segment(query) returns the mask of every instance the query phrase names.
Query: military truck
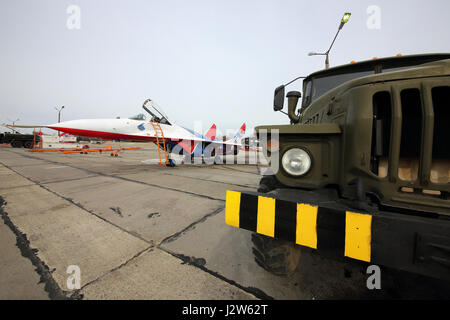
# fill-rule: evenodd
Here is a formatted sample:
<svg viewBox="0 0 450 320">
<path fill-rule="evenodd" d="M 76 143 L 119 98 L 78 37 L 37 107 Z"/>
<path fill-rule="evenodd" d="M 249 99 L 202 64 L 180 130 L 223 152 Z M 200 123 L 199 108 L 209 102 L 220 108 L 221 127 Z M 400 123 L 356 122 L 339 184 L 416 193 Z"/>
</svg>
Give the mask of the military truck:
<svg viewBox="0 0 450 320">
<path fill-rule="evenodd" d="M 450 280 L 450 142 L 450 54 L 422 54 L 374 59 L 325 69 L 303 77 L 303 95 L 301 107 L 297 110 L 298 101 L 302 95 L 297 91 L 287 92 L 289 124 L 258 126 L 255 131 L 268 159 L 279 162 L 279 168 L 261 179 L 259 189 L 253 192 L 226 191 L 226 224 L 253 231 L 252 238 L 254 258 L 259 265 L 272 273 L 284 276 L 292 274 L 298 265 L 302 249 L 346 261 L 351 259 L 442 279 Z M 283 112 L 285 84 L 275 89 L 274 110 Z M 267 143 L 263 143 L 267 131 Z"/>
<path fill-rule="evenodd" d="M 31 149 L 32 148 L 34 144 L 38 144 L 40 140 L 40 135 L 13 133 L 3 132 L 5 133 L 0 133 L 0 143 L 5 144 L 10 144 L 12 147 L 17 148 L 22 148 L 22 147 Z"/>
</svg>

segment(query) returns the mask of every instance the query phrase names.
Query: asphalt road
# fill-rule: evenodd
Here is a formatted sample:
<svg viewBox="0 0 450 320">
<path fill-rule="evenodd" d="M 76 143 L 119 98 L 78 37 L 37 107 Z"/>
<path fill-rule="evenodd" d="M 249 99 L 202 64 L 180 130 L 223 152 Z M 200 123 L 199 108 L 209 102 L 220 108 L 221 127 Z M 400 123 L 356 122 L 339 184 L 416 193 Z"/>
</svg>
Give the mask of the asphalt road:
<svg viewBox="0 0 450 320">
<path fill-rule="evenodd" d="M 87 154 L 31 153 L 26 150 L 0 146 L 0 194 L 2 205 L 0 268 L 0 299 L 59 299 L 68 297 L 78 299 L 333 299 L 359 299 L 448 298 L 450 284 L 382 268 L 381 290 L 367 290 L 367 265 L 352 261 L 332 261 L 306 250 L 302 253 L 301 264 L 295 274 L 287 278 L 276 277 L 263 270 L 254 262 L 251 251 L 250 232 L 228 226 L 224 223 L 225 190 L 255 190 L 260 178 L 255 166 L 238 164 L 216 165 L 182 165 L 172 168 L 156 165 L 157 150 L 145 144 L 145 149 L 120 153 L 118 157 L 111 157 L 107 154 Z M 80 289 L 71 288 L 68 266 L 77 266 L 80 271 Z"/>
</svg>

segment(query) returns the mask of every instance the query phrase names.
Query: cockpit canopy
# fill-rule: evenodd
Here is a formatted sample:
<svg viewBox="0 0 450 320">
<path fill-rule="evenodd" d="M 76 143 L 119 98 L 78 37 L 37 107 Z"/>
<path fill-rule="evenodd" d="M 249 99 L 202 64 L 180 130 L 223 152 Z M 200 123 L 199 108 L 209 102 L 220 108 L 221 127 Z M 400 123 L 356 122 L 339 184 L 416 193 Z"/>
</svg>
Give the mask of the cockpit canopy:
<svg viewBox="0 0 450 320">
<path fill-rule="evenodd" d="M 143 106 L 144 110 L 146 110 L 151 116 L 151 122 L 157 122 L 162 124 L 171 125 L 171 124 L 168 119 L 168 118 L 159 106 L 157 106 L 155 102 L 150 99 L 148 99 L 144 102 Z"/>
</svg>

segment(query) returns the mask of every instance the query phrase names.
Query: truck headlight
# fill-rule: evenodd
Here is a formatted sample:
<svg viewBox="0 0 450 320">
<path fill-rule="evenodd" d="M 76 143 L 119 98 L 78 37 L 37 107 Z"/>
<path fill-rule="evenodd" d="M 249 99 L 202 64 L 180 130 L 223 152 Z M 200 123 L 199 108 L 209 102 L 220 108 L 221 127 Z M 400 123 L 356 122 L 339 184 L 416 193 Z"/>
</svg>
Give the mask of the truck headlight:
<svg viewBox="0 0 450 320">
<path fill-rule="evenodd" d="M 307 151 L 303 149 L 299 148 L 291 148 L 283 154 L 281 162 L 284 170 L 289 174 L 293 176 L 301 176 L 305 174 L 310 170 L 312 162 L 311 158 Z"/>
</svg>

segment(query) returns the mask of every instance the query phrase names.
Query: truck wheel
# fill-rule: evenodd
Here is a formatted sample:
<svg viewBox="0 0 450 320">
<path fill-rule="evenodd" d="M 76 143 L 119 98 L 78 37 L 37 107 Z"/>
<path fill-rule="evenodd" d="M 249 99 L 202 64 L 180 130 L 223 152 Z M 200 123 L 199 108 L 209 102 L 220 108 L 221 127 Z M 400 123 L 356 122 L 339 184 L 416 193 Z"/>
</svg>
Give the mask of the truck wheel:
<svg viewBox="0 0 450 320">
<path fill-rule="evenodd" d="M 31 149 L 33 146 L 33 142 L 31 141 L 28 141 L 24 142 L 24 148 L 26 148 Z"/>
<path fill-rule="evenodd" d="M 257 191 L 261 193 L 266 193 L 276 189 L 279 187 L 283 187 L 282 186 L 278 181 L 274 175 L 266 175 L 268 176 L 263 176 L 260 181 L 259 187 Z"/>
<path fill-rule="evenodd" d="M 276 239 L 259 234 L 253 232 L 252 237 L 253 246 L 252 250 L 256 263 L 267 271 L 275 275 L 287 277 L 294 273 L 299 263 L 300 257 L 300 247 L 293 243 L 282 240 Z"/>
<path fill-rule="evenodd" d="M 19 141 L 15 140 L 11 142 L 11 146 L 15 148 L 21 148 L 23 146 L 22 141 Z"/>
</svg>

